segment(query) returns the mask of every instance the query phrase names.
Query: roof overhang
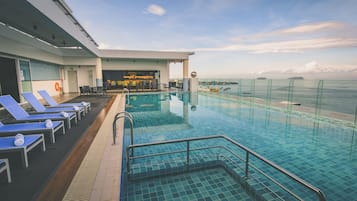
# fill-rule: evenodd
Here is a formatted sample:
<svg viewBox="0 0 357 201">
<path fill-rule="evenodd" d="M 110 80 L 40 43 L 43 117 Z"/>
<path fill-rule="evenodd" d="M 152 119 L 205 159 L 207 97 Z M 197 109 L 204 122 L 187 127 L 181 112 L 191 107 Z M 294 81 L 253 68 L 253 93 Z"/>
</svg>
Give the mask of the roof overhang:
<svg viewBox="0 0 357 201">
<path fill-rule="evenodd" d="M 71 10 L 63 0 L 2 0 L 0 8 L 0 31 L 2 31 L 0 35 L 15 41 L 25 44 L 34 48 L 38 48 L 59 56 L 65 56 L 98 57 L 114 59 L 135 59 L 164 60 L 170 62 L 181 62 L 188 59 L 194 52 L 157 51 L 129 50 L 98 49 L 97 44 L 93 39 L 74 17 Z"/>
<path fill-rule="evenodd" d="M 3 0 L 0 9 L 0 22 L 29 37 L 29 40 L 34 39 L 41 41 L 47 45 L 58 49 L 65 54 L 69 52 L 74 52 L 82 49 L 88 52 L 87 55 L 98 55 L 98 50 L 96 42 L 93 39 L 84 29 L 73 16 L 69 7 L 65 4 L 63 0 L 40 1 L 38 0 L 23 0 L 19 1 L 9 0 Z"/>
<path fill-rule="evenodd" d="M 194 52 L 185 52 L 163 51 L 155 51 L 133 50 L 126 50 L 104 49 L 100 49 L 100 57 L 104 58 L 119 59 L 144 59 L 163 60 L 167 60 L 171 62 L 181 62 L 181 61 L 189 59 L 189 56 L 194 54 Z"/>
</svg>

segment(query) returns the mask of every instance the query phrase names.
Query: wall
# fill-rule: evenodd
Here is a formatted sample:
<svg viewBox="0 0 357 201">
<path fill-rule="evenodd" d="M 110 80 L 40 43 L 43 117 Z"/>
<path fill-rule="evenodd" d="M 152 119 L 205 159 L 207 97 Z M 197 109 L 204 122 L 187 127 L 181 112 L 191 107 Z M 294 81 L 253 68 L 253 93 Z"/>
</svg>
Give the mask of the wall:
<svg viewBox="0 0 357 201">
<path fill-rule="evenodd" d="M 32 85 L 33 93 L 36 97 L 40 99 L 43 98 L 36 92 L 39 90 L 46 90 L 51 96 L 55 96 L 60 94 L 60 91 L 56 91 L 55 88 L 55 84 L 56 82 L 61 83 L 61 80 L 49 80 L 45 81 L 32 81 Z"/>
<path fill-rule="evenodd" d="M 61 69 L 61 79 L 63 79 L 63 91 L 64 93 L 68 93 L 69 92 L 68 79 L 68 71 L 73 70 L 73 71 L 77 71 L 77 75 L 78 87 L 80 86 L 87 85 L 92 87 L 95 86 L 96 71 L 94 66 L 79 66 L 81 67 L 75 66 L 65 66 L 65 67 Z M 91 80 L 89 76 L 89 71 L 92 71 L 93 75 Z M 79 93 L 79 88 L 78 91 Z"/>
<path fill-rule="evenodd" d="M 66 66 L 79 66 L 77 65 L 86 66 L 95 66 L 96 64 L 96 58 L 98 57 L 71 57 L 67 56 L 63 58 L 63 65 Z"/>
<path fill-rule="evenodd" d="M 169 63 L 165 60 L 147 60 L 127 59 L 102 59 L 102 69 L 105 70 L 156 70 L 160 71 L 160 87 L 164 86 L 163 85 L 163 84 L 168 85 L 169 79 Z"/>
</svg>

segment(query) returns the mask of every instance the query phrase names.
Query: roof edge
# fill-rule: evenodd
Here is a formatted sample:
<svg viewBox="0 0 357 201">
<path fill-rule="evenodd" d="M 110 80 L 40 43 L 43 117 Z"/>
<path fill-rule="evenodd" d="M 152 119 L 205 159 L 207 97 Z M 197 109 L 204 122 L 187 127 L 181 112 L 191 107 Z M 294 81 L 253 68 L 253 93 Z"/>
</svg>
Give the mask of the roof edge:
<svg viewBox="0 0 357 201">
<path fill-rule="evenodd" d="M 99 49 L 101 58 L 123 58 L 152 59 L 156 59 L 173 60 L 171 59 L 178 60 L 184 60 L 189 58 L 189 56 L 194 55 L 194 52 L 190 52 L 170 51 L 166 51 L 146 50 L 129 50 L 109 49 Z"/>
</svg>

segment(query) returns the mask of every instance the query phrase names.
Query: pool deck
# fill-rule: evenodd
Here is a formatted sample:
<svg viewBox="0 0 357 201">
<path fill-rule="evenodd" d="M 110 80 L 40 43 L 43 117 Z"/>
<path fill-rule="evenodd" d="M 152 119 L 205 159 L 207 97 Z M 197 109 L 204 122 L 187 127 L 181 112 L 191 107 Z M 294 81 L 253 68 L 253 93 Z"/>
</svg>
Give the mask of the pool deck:
<svg viewBox="0 0 357 201">
<path fill-rule="evenodd" d="M 117 132 L 116 145 L 112 145 L 113 140 L 112 133 L 112 124 L 115 114 L 119 111 L 125 111 L 125 96 L 122 94 L 111 94 L 114 100 L 108 108 L 104 108 L 98 115 L 97 120 L 87 127 L 89 134 L 84 140 L 77 142 L 77 147 L 63 163 L 59 170 L 54 174 L 53 178 L 46 186 L 37 199 L 37 201 L 48 200 L 62 200 L 69 201 L 88 200 L 99 201 L 104 200 L 109 201 L 113 200 L 118 201 L 120 198 L 120 181 L 121 177 L 122 149 L 122 142 L 123 134 L 124 120 L 120 118 L 117 122 Z M 58 102 L 66 102 L 81 95 L 78 93 L 67 93 L 52 97 Z M 82 160 L 78 165 L 78 160 Z"/>
<path fill-rule="evenodd" d="M 115 200 L 115 201 L 119 200 L 120 192 L 120 186 L 122 159 L 122 142 L 123 132 L 123 128 L 124 124 L 123 119 L 118 120 L 117 125 L 117 145 L 112 145 L 113 141 L 112 134 L 112 124 L 115 114 L 119 111 L 125 110 L 125 95 L 118 94 L 115 99 L 98 132 L 73 179 L 63 199 L 64 201 L 81 200 L 104 201 Z"/>
</svg>

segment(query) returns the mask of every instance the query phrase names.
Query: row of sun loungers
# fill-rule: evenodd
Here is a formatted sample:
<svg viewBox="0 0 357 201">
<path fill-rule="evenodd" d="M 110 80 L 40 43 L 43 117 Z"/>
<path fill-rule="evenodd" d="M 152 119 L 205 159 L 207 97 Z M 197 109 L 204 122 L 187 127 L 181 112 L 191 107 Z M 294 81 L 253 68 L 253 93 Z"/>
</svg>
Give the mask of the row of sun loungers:
<svg viewBox="0 0 357 201">
<path fill-rule="evenodd" d="M 42 90 L 39 93 L 50 106 L 48 107 L 43 106 L 39 100 L 30 92 L 22 93 L 23 96 L 36 112 L 37 113 L 28 113 L 9 95 L 0 96 L 0 103 L 10 114 L 15 120 L 9 124 L 4 124 L 0 121 L 0 153 L 9 152 L 21 152 L 23 166 L 27 168 L 29 164 L 28 165 L 27 153 L 35 147 L 42 144 L 42 150 L 46 151 L 44 135 L 49 135 L 50 143 L 55 143 L 55 133 L 60 130 L 63 135 L 66 131 L 65 127 L 70 129 L 73 120 L 75 123 L 88 113 L 91 108 L 90 103 L 83 102 L 79 103 L 70 103 L 58 104 L 46 91 Z M 9 184 L 11 182 L 10 165 L 8 159 L 0 159 L 0 174 L 6 170 Z M 11 135 L 9 136 L 3 137 L 6 135 Z"/>
</svg>

